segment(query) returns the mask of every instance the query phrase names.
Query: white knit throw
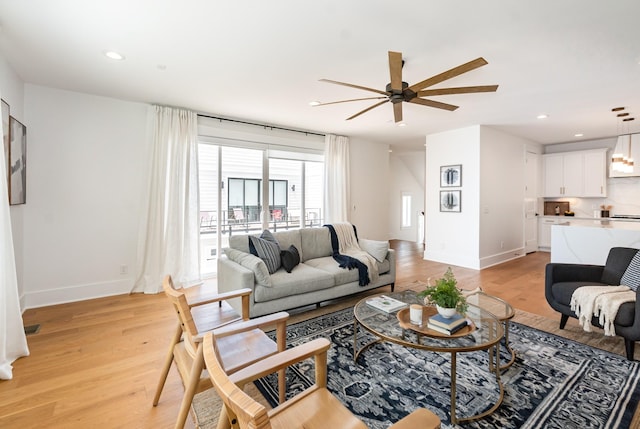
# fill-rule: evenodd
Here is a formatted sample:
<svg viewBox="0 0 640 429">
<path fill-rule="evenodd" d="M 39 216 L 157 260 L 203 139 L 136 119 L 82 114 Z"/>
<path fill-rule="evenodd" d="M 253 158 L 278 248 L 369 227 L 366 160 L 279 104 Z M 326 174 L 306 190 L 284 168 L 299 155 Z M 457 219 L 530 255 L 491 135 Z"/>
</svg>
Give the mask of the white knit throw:
<svg viewBox="0 0 640 429">
<path fill-rule="evenodd" d="M 582 286 L 575 290 L 570 301 L 571 310 L 575 312 L 580 325 L 587 332 L 591 332 L 591 318 L 594 316 L 599 317 L 599 323 L 604 327 L 605 335 L 610 336 L 615 336 L 614 320 L 622 303 L 635 301 L 635 292 L 631 291 L 627 286 Z"/>
<path fill-rule="evenodd" d="M 368 270 L 369 280 L 373 283 L 377 281 L 379 277 L 377 262 L 374 257 L 359 247 L 352 224 L 344 222 L 332 223 L 338 240 L 340 254 L 347 255 L 359 260 L 366 265 Z"/>
</svg>

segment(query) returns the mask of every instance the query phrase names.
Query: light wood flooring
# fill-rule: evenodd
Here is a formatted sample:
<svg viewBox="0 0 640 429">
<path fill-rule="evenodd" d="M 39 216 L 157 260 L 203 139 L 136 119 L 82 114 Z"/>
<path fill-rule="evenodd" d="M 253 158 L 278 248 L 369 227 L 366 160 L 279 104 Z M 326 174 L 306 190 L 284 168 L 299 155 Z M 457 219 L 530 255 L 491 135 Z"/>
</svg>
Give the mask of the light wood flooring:
<svg viewBox="0 0 640 429">
<path fill-rule="evenodd" d="M 159 371 L 176 324 L 175 314 L 163 294 L 153 295 L 134 294 L 117 296 L 28 310 L 24 314 L 24 325 L 41 324 L 40 332 L 27 337 L 31 356 L 19 359 L 14 364 L 14 379 L 0 382 L 0 428 L 173 428 L 184 388 L 177 373 L 173 367 L 158 406 L 152 406 Z M 480 285 L 484 290 L 508 301 L 518 310 L 554 319 L 547 324 L 551 331 L 560 318 L 550 309 L 544 298 L 544 266 L 549 260 L 549 253 L 537 252 L 522 258 L 480 271 L 452 267 L 460 286 L 470 290 Z M 417 288 L 417 281 L 426 282 L 428 277 L 438 278 L 447 270 L 447 265 L 422 260 L 422 247 L 410 242 L 392 241 L 392 246 L 398 251 L 396 290 Z M 320 310 L 313 307 L 292 312 L 291 322 L 351 305 L 364 296 L 358 295 L 323 305 Z M 377 293 L 388 291 L 388 287 L 370 292 Z M 189 420 L 186 427 L 193 428 L 194 424 Z M 621 340 L 616 341 L 612 347 L 617 348 Z M 567 328 L 575 330 L 570 321 Z"/>
</svg>

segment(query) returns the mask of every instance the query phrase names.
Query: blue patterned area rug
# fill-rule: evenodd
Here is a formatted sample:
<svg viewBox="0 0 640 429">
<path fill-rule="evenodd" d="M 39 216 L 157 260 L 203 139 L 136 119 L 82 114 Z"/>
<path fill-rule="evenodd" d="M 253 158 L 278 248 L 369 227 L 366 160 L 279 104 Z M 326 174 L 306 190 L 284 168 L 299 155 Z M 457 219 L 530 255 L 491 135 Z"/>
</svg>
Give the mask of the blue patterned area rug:
<svg viewBox="0 0 640 429">
<path fill-rule="evenodd" d="M 510 341 L 517 354 L 516 362 L 500 376 L 505 388 L 504 402 L 491 416 L 458 426 L 450 423 L 450 354 L 423 351 L 387 343 L 378 343 L 361 353 L 356 364 L 353 360 L 353 312 L 350 308 L 288 326 L 288 346 L 294 346 L 322 336 L 333 342 L 328 357 L 328 387 L 352 412 L 360 417 L 370 428 L 385 429 L 418 407 L 428 408 L 440 417 L 443 428 L 463 427 L 468 428 L 629 428 L 640 396 L 640 363 L 627 361 L 624 357 L 604 351 L 517 323 L 510 323 Z M 459 418 L 480 413 L 489 408 L 499 395 L 495 377 L 488 373 L 488 352 L 458 353 L 457 366 L 457 414 Z M 314 375 L 313 363 L 306 361 L 287 371 L 288 395 L 292 395 L 310 385 Z M 256 386 L 274 407 L 277 403 L 276 376 L 270 376 L 256 382 Z M 363 344 L 375 338 L 359 329 L 358 340 Z"/>
</svg>

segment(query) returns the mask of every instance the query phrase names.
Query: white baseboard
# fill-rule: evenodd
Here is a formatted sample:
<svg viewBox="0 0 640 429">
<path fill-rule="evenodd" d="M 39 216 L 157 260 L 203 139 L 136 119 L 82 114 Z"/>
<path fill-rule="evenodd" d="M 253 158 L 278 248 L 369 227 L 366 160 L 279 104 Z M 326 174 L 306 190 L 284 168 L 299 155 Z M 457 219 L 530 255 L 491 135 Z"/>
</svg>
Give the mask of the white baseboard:
<svg viewBox="0 0 640 429">
<path fill-rule="evenodd" d="M 109 296 L 125 294 L 130 293 L 133 283 L 133 278 L 119 280 L 65 287 L 33 292 L 26 292 L 21 299 L 21 307 L 23 311 L 27 309 L 67 303 Z"/>
<path fill-rule="evenodd" d="M 497 254 L 486 257 L 480 259 L 480 269 L 483 269 L 525 256 L 524 246 L 520 248 L 511 250 Z"/>
<path fill-rule="evenodd" d="M 503 263 L 516 258 L 525 256 L 524 247 L 485 257 L 478 259 L 465 257 L 462 255 L 452 255 L 448 253 L 442 253 L 426 250 L 423 255 L 423 259 L 427 260 L 479 270 Z"/>
</svg>

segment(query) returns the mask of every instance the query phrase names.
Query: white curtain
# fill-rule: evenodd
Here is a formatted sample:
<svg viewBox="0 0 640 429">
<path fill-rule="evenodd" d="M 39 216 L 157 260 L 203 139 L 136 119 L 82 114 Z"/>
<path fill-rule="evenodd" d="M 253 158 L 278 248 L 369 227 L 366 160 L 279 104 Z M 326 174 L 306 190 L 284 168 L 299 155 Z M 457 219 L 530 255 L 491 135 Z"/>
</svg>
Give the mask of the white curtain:
<svg viewBox="0 0 640 429">
<path fill-rule="evenodd" d="M 162 278 L 169 273 L 176 283 L 187 286 L 200 282 L 199 249 L 197 143 L 197 113 L 182 109 L 160 106 L 153 106 L 152 117 L 153 136 L 151 162 L 149 169 L 150 176 L 140 231 L 137 271 L 133 292 L 157 293 L 162 290 Z"/>
<path fill-rule="evenodd" d="M 324 202 L 325 216 L 325 223 L 345 222 L 349 222 L 350 188 L 349 137 L 330 135 L 325 136 L 325 198 Z"/>
<path fill-rule="evenodd" d="M 12 363 L 18 358 L 29 354 L 20 308 L 16 267 L 15 262 L 8 195 L 7 172 L 7 162 L 4 150 L 0 150 L 0 157 L 0 379 L 12 379 Z M 0 120 L 0 135 L 2 135 L 2 124 Z"/>
</svg>

